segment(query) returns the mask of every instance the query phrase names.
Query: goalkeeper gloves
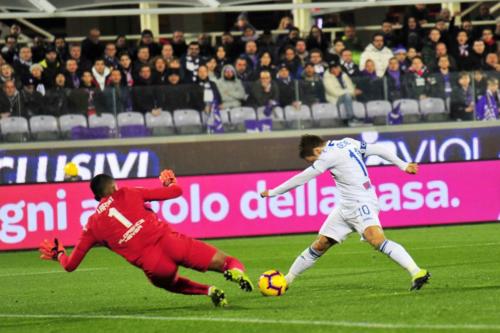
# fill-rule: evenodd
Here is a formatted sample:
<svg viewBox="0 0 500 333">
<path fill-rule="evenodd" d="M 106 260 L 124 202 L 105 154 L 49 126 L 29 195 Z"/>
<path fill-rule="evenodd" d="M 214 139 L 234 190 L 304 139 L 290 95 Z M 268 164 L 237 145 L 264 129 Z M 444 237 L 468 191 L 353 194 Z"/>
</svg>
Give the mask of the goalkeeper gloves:
<svg viewBox="0 0 500 333">
<path fill-rule="evenodd" d="M 39 252 L 41 253 L 40 258 L 46 260 L 53 260 L 57 261 L 60 253 L 64 253 L 65 255 L 65 250 L 63 246 L 58 240 L 56 237 L 53 242 L 46 239 L 40 244 Z"/>
<path fill-rule="evenodd" d="M 159 177 L 164 186 L 168 186 L 172 184 L 176 184 L 177 182 L 176 177 L 173 171 L 169 169 L 166 169 L 162 171 Z"/>
</svg>

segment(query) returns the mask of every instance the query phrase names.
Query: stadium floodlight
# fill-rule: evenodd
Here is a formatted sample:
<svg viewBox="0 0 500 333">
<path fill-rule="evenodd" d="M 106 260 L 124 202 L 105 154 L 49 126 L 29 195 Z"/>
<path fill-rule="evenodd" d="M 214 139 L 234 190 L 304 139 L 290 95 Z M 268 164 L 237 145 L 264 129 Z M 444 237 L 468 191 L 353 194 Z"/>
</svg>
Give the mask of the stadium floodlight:
<svg viewBox="0 0 500 333">
<path fill-rule="evenodd" d="M 205 5 L 210 7 L 215 8 L 220 6 L 220 2 L 216 0 L 199 0 L 199 2 Z"/>
<path fill-rule="evenodd" d="M 43 11 L 49 13 L 53 13 L 56 11 L 56 7 L 46 0 L 27 0 L 38 9 L 41 11 Z"/>
</svg>

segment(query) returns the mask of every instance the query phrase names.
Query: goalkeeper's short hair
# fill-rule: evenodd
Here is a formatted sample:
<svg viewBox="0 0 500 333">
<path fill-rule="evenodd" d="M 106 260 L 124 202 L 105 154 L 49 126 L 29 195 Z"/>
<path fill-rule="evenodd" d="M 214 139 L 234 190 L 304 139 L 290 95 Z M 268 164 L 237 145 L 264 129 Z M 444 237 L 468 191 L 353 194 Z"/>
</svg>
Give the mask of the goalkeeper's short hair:
<svg viewBox="0 0 500 333">
<path fill-rule="evenodd" d="M 98 201 L 99 201 L 107 194 L 106 192 L 109 186 L 114 180 L 115 179 L 111 176 L 106 174 L 99 174 L 92 178 L 91 182 L 90 183 L 90 187 L 94 195 L 94 198 Z"/>
</svg>

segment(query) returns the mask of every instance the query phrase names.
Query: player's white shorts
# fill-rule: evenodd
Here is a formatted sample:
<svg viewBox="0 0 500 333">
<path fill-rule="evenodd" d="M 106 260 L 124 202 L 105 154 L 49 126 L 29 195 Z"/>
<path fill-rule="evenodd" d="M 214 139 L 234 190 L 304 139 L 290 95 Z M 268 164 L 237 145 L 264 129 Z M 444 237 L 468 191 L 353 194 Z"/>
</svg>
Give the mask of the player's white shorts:
<svg viewBox="0 0 500 333">
<path fill-rule="evenodd" d="M 370 203 L 350 203 L 337 205 L 334 210 L 330 213 L 320 229 L 319 234 L 331 238 L 340 243 L 344 241 L 350 233 L 355 231 L 362 235 L 365 229 L 370 226 L 381 226 L 378 215 L 379 211 L 378 207 Z"/>
</svg>

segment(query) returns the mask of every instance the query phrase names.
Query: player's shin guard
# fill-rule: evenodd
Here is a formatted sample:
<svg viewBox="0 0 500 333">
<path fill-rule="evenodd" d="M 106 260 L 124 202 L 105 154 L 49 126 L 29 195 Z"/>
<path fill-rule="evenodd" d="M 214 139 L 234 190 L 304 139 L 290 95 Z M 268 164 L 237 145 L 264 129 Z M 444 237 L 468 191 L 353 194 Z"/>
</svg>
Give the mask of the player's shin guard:
<svg viewBox="0 0 500 333">
<path fill-rule="evenodd" d="M 412 258 L 404 248 L 399 244 L 390 240 L 385 240 L 379 247 L 379 251 L 387 255 L 394 261 L 404 268 L 409 272 L 411 276 L 413 276 L 418 273 L 420 269 Z"/>
<path fill-rule="evenodd" d="M 231 269 L 237 269 L 243 272 L 245 271 L 245 268 L 243 264 L 237 259 L 235 257 L 227 256 L 225 259 L 223 267 L 223 272 L 224 272 Z"/>
<path fill-rule="evenodd" d="M 170 284 L 165 288 L 171 292 L 191 295 L 208 295 L 210 286 L 198 283 L 183 277 L 178 276 L 173 283 Z"/>
<path fill-rule="evenodd" d="M 314 265 L 317 260 L 321 257 L 323 253 L 316 250 L 311 247 L 309 247 L 302 252 L 296 259 L 290 268 L 288 273 L 285 277 L 289 286 L 296 277 Z"/>
</svg>

